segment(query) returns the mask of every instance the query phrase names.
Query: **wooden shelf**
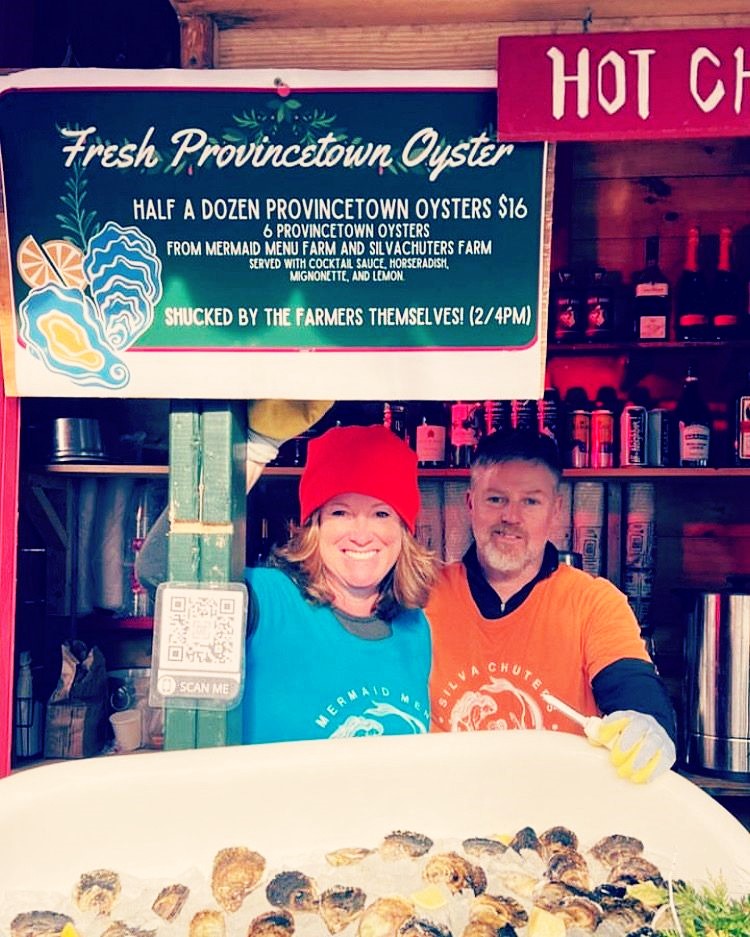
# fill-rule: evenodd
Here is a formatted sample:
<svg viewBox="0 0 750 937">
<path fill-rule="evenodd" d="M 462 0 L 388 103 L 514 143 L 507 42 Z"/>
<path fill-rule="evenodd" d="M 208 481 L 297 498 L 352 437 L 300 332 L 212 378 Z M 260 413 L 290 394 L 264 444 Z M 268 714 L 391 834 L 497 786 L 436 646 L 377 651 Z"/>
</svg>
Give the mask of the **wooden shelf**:
<svg viewBox="0 0 750 937">
<path fill-rule="evenodd" d="M 614 480 L 676 478 L 702 478 L 710 480 L 735 477 L 750 477 L 750 468 L 733 467 L 713 468 L 645 467 L 641 468 L 625 467 L 606 468 L 565 468 L 563 477 L 573 479 L 587 479 L 608 478 Z M 28 474 L 138 476 L 156 476 L 169 475 L 168 465 L 132 465 L 89 463 L 46 464 Z M 470 474 L 469 468 L 426 468 L 417 470 L 421 478 L 449 479 L 469 478 Z M 298 467 L 268 466 L 262 476 L 294 478 L 301 476 L 303 469 Z"/>
<path fill-rule="evenodd" d="M 551 342 L 547 344 L 547 356 L 572 355 L 583 355 L 662 351 L 680 351 L 688 353 L 697 350 L 727 350 L 750 349 L 750 339 L 739 339 L 731 342 L 723 341 L 659 341 L 647 342 L 625 341 L 617 342 L 557 344 Z"/>
<path fill-rule="evenodd" d="M 750 777 L 746 780 L 733 780 L 710 776 L 694 774 L 680 768 L 678 773 L 714 797 L 750 797 Z"/>
</svg>

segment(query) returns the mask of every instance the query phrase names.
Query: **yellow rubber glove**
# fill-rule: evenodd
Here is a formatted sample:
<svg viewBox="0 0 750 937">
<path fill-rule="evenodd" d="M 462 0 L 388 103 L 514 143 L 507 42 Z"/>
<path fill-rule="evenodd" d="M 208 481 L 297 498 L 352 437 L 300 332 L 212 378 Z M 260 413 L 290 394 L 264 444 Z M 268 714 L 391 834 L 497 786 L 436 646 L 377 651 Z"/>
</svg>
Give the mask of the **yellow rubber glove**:
<svg viewBox="0 0 750 937">
<path fill-rule="evenodd" d="M 610 758 L 619 776 L 635 783 L 645 783 L 654 779 L 671 768 L 677 758 L 674 744 L 664 728 L 650 715 L 629 710 L 613 712 L 597 722 L 596 731 L 586 735 L 592 743 L 610 749 Z"/>
<path fill-rule="evenodd" d="M 247 488 L 250 489 L 261 473 L 263 466 L 276 457 L 280 446 L 286 441 L 304 432 L 316 424 L 335 402 L 328 400 L 298 400 L 262 399 L 250 401 L 248 405 L 247 470 Z"/>
</svg>

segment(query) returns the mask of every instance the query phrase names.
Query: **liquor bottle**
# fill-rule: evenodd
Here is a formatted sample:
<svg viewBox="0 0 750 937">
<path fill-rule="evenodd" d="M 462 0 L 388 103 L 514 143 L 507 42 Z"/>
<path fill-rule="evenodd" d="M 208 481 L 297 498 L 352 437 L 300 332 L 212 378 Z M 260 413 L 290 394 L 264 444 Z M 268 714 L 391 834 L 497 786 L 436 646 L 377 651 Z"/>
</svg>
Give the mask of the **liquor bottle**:
<svg viewBox="0 0 750 937">
<path fill-rule="evenodd" d="M 676 409 L 679 437 L 679 466 L 684 467 L 707 467 L 709 458 L 711 431 L 711 421 L 709 409 L 702 396 L 696 371 L 696 365 L 691 362 L 688 366 L 681 396 Z"/>
<path fill-rule="evenodd" d="M 550 340 L 557 343 L 572 343 L 581 341 L 583 329 L 582 327 L 583 315 L 581 291 L 573 271 L 568 268 L 561 268 L 555 272 L 552 279 L 551 290 L 549 333 Z"/>
<path fill-rule="evenodd" d="M 511 427 L 511 402 L 508 400 L 489 400 L 484 402 L 483 408 L 484 416 L 484 431 L 486 435 L 496 432 L 508 431 Z"/>
<path fill-rule="evenodd" d="M 538 424 L 537 401 L 533 399 L 521 400 L 511 400 L 511 425 L 513 429 L 527 431 L 534 431 L 538 429 Z"/>
<path fill-rule="evenodd" d="M 605 342 L 613 340 L 615 331 L 614 324 L 614 306 L 612 290 L 609 284 L 607 271 L 603 268 L 597 267 L 593 271 L 589 279 L 585 297 L 584 326 L 584 333 L 587 341 L 596 342 Z"/>
<path fill-rule="evenodd" d="M 735 398 L 732 410 L 732 420 L 733 456 L 734 463 L 739 466 L 750 466 L 750 371 L 746 374 L 746 379 Z"/>
<path fill-rule="evenodd" d="M 408 410 L 406 402 L 386 402 L 384 405 L 384 417 L 383 422 L 385 426 L 402 439 L 408 442 Z"/>
<path fill-rule="evenodd" d="M 556 387 L 549 387 L 544 390 L 543 398 L 538 402 L 537 411 L 539 432 L 551 436 L 560 447 L 562 443 L 563 426 L 562 411 L 562 404 L 559 392 Z"/>
<path fill-rule="evenodd" d="M 417 421 L 415 431 L 415 447 L 419 466 L 437 468 L 445 465 L 446 450 L 447 423 L 444 404 L 437 402 L 427 401 L 417 405 Z"/>
<path fill-rule="evenodd" d="M 688 233 L 684 265 L 676 286 L 675 299 L 676 320 L 675 331 L 677 341 L 706 340 L 709 336 L 709 323 L 707 305 L 707 293 L 704 275 L 698 268 L 698 252 L 700 233 L 698 226 L 691 226 Z"/>
<path fill-rule="evenodd" d="M 635 337 L 637 341 L 666 341 L 669 337 L 669 331 L 671 308 L 671 295 L 669 282 L 658 266 L 659 258 L 659 237 L 654 236 L 646 238 L 645 257 L 645 268 L 633 275 L 633 302 Z"/>
<path fill-rule="evenodd" d="M 712 333 L 715 340 L 726 341 L 739 337 L 746 314 L 747 302 L 747 290 L 738 275 L 731 269 L 732 230 L 727 226 L 723 226 L 720 233 L 718 265 L 716 275 L 709 299 Z"/>
<path fill-rule="evenodd" d="M 472 402 L 456 401 L 451 408 L 450 463 L 452 467 L 469 467 L 479 438 L 479 419 L 482 408 L 480 404 Z"/>
</svg>

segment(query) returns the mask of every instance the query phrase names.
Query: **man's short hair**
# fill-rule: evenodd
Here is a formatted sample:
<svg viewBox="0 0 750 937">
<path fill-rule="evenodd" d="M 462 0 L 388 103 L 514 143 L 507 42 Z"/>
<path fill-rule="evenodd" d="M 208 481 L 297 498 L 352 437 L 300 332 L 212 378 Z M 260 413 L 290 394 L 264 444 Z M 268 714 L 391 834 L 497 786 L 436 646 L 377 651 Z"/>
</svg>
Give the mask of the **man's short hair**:
<svg viewBox="0 0 750 937">
<path fill-rule="evenodd" d="M 512 461 L 523 461 L 544 464 L 553 474 L 558 484 L 562 475 L 562 462 L 556 441 L 548 434 L 525 430 L 500 430 L 482 438 L 475 449 L 472 461 L 472 469 L 500 464 Z"/>
</svg>

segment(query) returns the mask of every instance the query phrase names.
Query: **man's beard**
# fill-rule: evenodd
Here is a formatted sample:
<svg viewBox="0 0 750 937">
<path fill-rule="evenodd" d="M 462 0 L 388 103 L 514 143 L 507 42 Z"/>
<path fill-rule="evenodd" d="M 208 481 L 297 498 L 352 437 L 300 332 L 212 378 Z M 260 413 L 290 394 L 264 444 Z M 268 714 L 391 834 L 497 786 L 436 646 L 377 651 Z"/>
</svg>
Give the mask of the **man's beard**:
<svg viewBox="0 0 750 937">
<path fill-rule="evenodd" d="M 479 553 L 482 565 L 495 572 L 502 573 L 518 573 L 533 559 L 525 539 L 510 540 L 499 546 L 496 539 L 490 536 L 481 547 Z"/>
</svg>

